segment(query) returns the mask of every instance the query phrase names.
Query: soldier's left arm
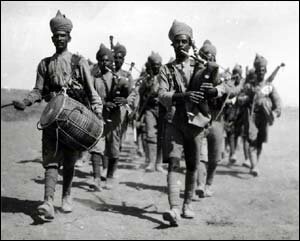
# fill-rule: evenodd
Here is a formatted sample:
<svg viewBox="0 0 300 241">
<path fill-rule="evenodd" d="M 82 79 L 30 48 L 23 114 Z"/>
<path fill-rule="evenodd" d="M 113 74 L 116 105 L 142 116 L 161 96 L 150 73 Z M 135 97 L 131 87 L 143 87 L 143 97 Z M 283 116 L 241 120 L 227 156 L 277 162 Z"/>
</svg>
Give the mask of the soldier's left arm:
<svg viewBox="0 0 300 241">
<path fill-rule="evenodd" d="M 94 87 L 94 81 L 95 81 L 91 74 L 89 66 L 87 60 L 86 60 L 83 58 L 80 59 L 79 65 L 81 76 L 87 87 L 88 91 L 87 95 L 88 95 L 91 105 L 93 111 L 97 114 L 102 114 L 103 106 L 103 104 L 101 98 L 98 94 Z"/>
<path fill-rule="evenodd" d="M 276 112 L 278 118 L 281 115 L 282 103 L 281 99 L 278 92 L 274 86 L 273 84 L 272 86 L 272 92 L 270 94 L 270 98 L 272 102 L 272 110 L 273 108 L 274 112 Z"/>
</svg>

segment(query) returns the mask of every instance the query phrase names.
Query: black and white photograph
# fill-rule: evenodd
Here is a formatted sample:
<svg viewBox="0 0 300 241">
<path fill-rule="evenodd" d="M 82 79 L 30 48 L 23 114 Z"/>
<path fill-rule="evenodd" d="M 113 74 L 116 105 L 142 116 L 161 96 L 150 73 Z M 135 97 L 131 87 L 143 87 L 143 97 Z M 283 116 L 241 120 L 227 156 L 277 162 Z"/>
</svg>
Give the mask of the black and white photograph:
<svg viewBox="0 0 300 241">
<path fill-rule="evenodd" d="M 299 1 L 1 1 L 1 240 L 299 240 Z"/>
</svg>

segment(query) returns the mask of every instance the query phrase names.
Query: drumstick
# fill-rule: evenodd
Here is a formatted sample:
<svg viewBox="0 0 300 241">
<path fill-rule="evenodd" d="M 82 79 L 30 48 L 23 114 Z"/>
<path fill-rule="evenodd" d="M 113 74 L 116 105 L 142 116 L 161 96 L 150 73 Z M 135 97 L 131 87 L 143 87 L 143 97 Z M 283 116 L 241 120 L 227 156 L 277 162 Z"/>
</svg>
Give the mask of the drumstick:
<svg viewBox="0 0 300 241">
<path fill-rule="evenodd" d="M 9 104 L 2 105 L 1 108 L 7 107 L 13 105 L 13 103 L 9 103 Z"/>
</svg>

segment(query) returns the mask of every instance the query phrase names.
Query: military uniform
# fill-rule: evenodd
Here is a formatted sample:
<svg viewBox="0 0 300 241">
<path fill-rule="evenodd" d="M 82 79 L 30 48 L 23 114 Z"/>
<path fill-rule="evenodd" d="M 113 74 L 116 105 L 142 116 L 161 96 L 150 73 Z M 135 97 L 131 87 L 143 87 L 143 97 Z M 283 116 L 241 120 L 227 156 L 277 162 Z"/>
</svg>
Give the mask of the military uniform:
<svg viewBox="0 0 300 241">
<path fill-rule="evenodd" d="M 98 67 L 94 67 L 92 71 L 95 77 L 95 88 L 101 97 L 104 103 L 103 116 L 105 122 L 106 122 L 104 130 L 105 142 L 105 155 L 108 159 L 108 164 L 107 179 L 108 183 L 112 177 L 113 178 L 114 173 L 117 168 L 117 165 L 120 153 L 121 141 L 121 131 L 122 117 L 121 106 L 117 106 L 113 108 L 107 108 L 105 103 L 114 102 L 115 97 L 122 97 L 126 98 L 129 92 L 129 88 L 128 81 L 123 78 L 119 78 L 111 72 L 109 71 L 103 74 Z M 104 51 L 102 54 L 105 55 Z M 100 46 L 100 51 L 102 51 Z"/>
<path fill-rule="evenodd" d="M 250 171 L 254 176 L 258 176 L 258 168 L 257 168 L 262 149 L 262 145 L 267 142 L 268 138 L 268 132 L 269 126 L 273 124 L 274 119 L 273 115 L 273 111 L 277 113 L 278 118 L 281 112 L 281 100 L 277 91 L 273 84 L 269 82 L 265 82 L 264 79 L 258 81 L 257 74 L 252 81 L 246 84 L 243 90 L 243 95 L 240 95 L 238 101 L 243 106 L 247 109 L 248 118 L 246 118 L 246 124 L 247 128 L 246 133 L 249 144 L 249 156 L 251 163 L 251 167 Z M 261 56 L 257 55 L 254 62 L 255 69 L 258 70 L 262 67 L 266 69 L 267 61 Z"/>
<path fill-rule="evenodd" d="M 56 47 L 56 53 L 52 56 L 44 59 L 39 63 L 37 71 L 36 83 L 34 88 L 23 101 L 24 105 L 21 105 L 17 100 L 14 107 L 24 109 L 26 105 L 30 105 L 43 99 L 48 101 L 65 87 L 69 88 L 66 93 L 70 96 L 90 108 L 101 118 L 102 108 L 102 103 L 101 99 L 94 88 L 94 82 L 91 76 L 88 62 L 82 57 L 68 52 L 67 45 L 70 39 L 69 34 L 73 27 L 72 22 L 58 11 L 56 16 L 50 20 L 50 27 L 53 34 L 52 40 Z M 80 158 L 81 152 L 71 149 L 58 141 L 56 134 L 56 129 L 50 127 L 43 130 L 42 137 L 42 149 L 43 165 L 45 169 L 45 184 L 44 203 L 37 208 L 40 215 L 47 219 L 54 219 L 54 209 L 53 204 L 55 188 L 58 176 L 58 168 L 63 164 L 63 181 L 62 204 L 62 210 L 65 212 L 72 212 L 71 190 L 74 171 L 74 167 L 76 160 Z"/>
</svg>

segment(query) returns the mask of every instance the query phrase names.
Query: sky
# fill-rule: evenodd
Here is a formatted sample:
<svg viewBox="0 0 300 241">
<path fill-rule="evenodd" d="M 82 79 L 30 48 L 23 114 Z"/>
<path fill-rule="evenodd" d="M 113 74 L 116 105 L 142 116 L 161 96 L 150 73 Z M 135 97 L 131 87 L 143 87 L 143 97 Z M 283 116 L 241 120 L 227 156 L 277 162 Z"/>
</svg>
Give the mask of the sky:
<svg viewBox="0 0 300 241">
<path fill-rule="evenodd" d="M 52 34 L 49 25 L 50 19 L 54 17 L 58 9 L 72 21 L 74 27 L 71 33 L 72 39 L 69 45 L 69 51 L 80 54 L 96 63 L 96 53 L 101 43 L 109 47 L 109 35 L 114 35 L 114 43 L 119 42 L 127 47 L 127 54 L 124 67 L 127 71 L 131 62 L 135 62 L 136 68 L 140 70 L 153 50 L 161 55 L 165 64 L 175 55 L 168 37 L 168 33 L 174 19 L 185 23 L 192 27 L 194 39 L 199 49 L 207 38 L 217 47 L 217 63 L 224 67 L 232 69 L 237 63 L 242 65 L 245 71 L 246 66 L 253 67 L 253 63 L 256 53 L 263 55 L 268 61 L 268 75 L 283 61 L 287 65 L 279 71 L 274 83 L 280 95 L 285 106 L 299 106 L 299 2 L 277 2 L 229 2 L 182 1 L 160 2 L 129 2 L 106 1 L 100 2 L 44 1 L 37 1 L 11 2 L 1 1 L 1 88 L 32 89 L 35 83 L 37 65 L 41 59 L 52 55 L 55 51 L 51 38 Z M 138 77 L 138 72 L 134 68 L 133 77 Z"/>
</svg>

